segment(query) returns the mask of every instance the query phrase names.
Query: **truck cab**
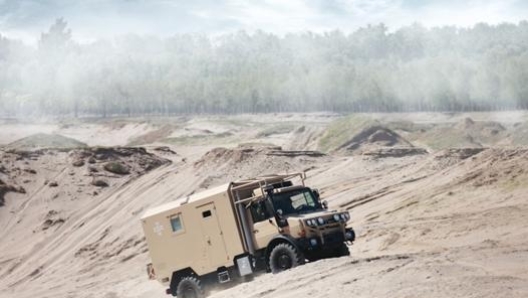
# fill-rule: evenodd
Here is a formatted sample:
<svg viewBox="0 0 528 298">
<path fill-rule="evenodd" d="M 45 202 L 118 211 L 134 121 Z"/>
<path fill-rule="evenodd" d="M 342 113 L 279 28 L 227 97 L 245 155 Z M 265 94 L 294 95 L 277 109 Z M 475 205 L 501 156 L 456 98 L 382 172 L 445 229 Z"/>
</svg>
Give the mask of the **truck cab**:
<svg viewBox="0 0 528 298">
<path fill-rule="evenodd" d="M 251 218 L 253 222 L 253 229 L 257 250 L 264 250 L 264 259 L 266 263 L 266 270 L 274 272 L 279 272 L 303 263 L 307 260 L 311 261 L 328 257 L 337 257 L 349 255 L 347 243 L 351 244 L 355 239 L 354 229 L 347 227 L 347 222 L 350 218 L 349 212 L 329 211 L 326 202 L 320 200 L 318 191 L 302 185 L 282 186 L 278 185 L 264 188 L 265 193 L 260 199 L 253 202 L 250 206 Z M 274 242 L 282 243 L 282 253 L 277 253 L 272 258 L 272 253 L 275 246 Z M 298 260 L 292 259 L 291 255 L 296 255 Z"/>
</svg>

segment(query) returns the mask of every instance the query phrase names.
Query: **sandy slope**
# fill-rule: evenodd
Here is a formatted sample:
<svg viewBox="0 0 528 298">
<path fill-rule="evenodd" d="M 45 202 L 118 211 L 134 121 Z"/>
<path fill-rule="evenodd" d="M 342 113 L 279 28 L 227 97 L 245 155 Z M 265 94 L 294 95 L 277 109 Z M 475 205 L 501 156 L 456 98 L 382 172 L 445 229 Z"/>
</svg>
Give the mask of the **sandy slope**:
<svg viewBox="0 0 528 298">
<path fill-rule="evenodd" d="M 528 189 L 528 153 L 527 149 L 445 150 L 430 154 L 395 158 L 335 154 L 326 156 L 297 155 L 293 156 L 268 155 L 269 149 L 258 147 L 251 151 L 236 147 L 239 140 L 230 137 L 171 146 L 177 154 L 151 151 L 173 162 L 147 172 L 135 172 L 131 175 L 105 177 L 111 185 L 103 189 L 93 186 L 88 164 L 78 167 L 72 166 L 73 156 L 69 153 L 59 152 L 19 160 L 2 154 L 2 164 L 13 170 L 8 175 L 2 174 L 0 178 L 25 188 L 27 194 L 7 193 L 5 206 L 0 208 L 0 297 L 165 297 L 163 288 L 155 282 L 147 280 L 144 268 L 148 257 L 138 218 L 146 209 L 227 180 L 272 172 L 308 171 L 308 184 L 318 188 L 333 208 L 349 209 L 352 216 L 351 223 L 358 232 L 358 241 L 350 248 L 353 256 L 316 262 L 277 275 L 265 274 L 248 283 L 217 293 L 212 297 L 326 297 L 330 296 L 389 297 L 528 297 L 528 205 L 525 195 Z M 310 125 L 310 117 L 299 115 L 280 118 L 281 122 L 294 123 L 290 134 L 278 129 L 279 136 L 262 132 L 253 125 L 242 125 L 238 122 L 216 122 L 208 129 L 208 120 L 194 120 L 189 123 L 192 129 L 175 132 L 176 136 L 205 131 L 221 132 L 228 128 L 244 140 L 274 143 L 293 149 L 314 149 L 327 119 L 321 116 L 319 122 Z M 121 140 L 137 137 L 138 133 L 132 130 L 128 135 L 120 127 Z M 232 149 L 211 151 L 216 143 L 228 143 Z M 59 182 L 57 187 L 48 187 L 46 180 Z M 36 173 L 27 173 L 26 168 L 36 169 Z M 262 123 L 276 119 L 262 117 Z M 69 128 L 79 134 L 82 128 Z"/>
<path fill-rule="evenodd" d="M 348 297 L 525 297 L 528 293 L 528 228 L 528 204 L 525 199 L 527 175 L 519 166 L 526 167 L 528 160 L 528 150 L 488 150 L 468 159 L 438 170 L 426 170 L 438 162 L 434 157 L 395 161 L 380 168 L 379 161 L 361 161 L 347 160 L 320 170 L 310 179 L 315 185 L 320 183 L 322 192 L 344 207 L 353 205 L 351 222 L 360 231 L 358 240 L 352 248 L 352 257 L 319 262 L 281 274 L 261 276 L 255 283 L 247 284 L 219 293 L 213 297 L 324 297 L 344 294 Z M 517 169 L 518 175 L 504 174 Z M 511 187 L 520 183 L 522 187 Z"/>
</svg>

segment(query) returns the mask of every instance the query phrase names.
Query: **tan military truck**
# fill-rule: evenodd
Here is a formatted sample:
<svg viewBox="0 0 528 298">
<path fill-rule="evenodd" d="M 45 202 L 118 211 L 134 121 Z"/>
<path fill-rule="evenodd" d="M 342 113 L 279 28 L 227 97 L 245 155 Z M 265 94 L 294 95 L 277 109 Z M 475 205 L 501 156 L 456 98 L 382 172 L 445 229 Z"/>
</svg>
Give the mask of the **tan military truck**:
<svg viewBox="0 0 528 298">
<path fill-rule="evenodd" d="M 204 297 L 209 286 L 229 283 L 238 280 L 243 280 L 257 272 L 267 271 L 276 273 L 320 258 L 344 256 L 349 254 L 347 243 L 351 245 L 356 237 L 352 228 L 346 226 L 350 213 L 328 209 L 326 202 L 321 201 L 317 190 L 306 187 L 304 183 L 305 177 L 304 172 L 287 175 L 275 175 L 233 182 L 216 187 L 166 204 L 147 211 L 141 219 L 152 263 L 147 266 L 149 277 L 157 280 L 167 287 L 166 293 L 183 298 L 194 297 Z"/>
</svg>

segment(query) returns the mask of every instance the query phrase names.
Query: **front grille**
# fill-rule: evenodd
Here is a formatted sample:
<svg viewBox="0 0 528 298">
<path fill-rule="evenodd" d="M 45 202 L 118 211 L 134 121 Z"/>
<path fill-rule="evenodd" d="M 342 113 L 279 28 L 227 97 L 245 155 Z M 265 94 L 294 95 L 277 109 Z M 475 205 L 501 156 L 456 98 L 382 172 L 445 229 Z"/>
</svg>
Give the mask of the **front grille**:
<svg viewBox="0 0 528 298">
<path fill-rule="evenodd" d="M 332 224 L 338 222 L 333 218 L 329 218 L 324 220 L 326 221 L 325 222 L 328 224 Z"/>
<path fill-rule="evenodd" d="M 344 241 L 344 235 L 341 233 L 331 233 L 333 234 L 329 234 L 323 235 L 323 240 L 325 245 L 337 244 L 345 242 Z"/>
</svg>

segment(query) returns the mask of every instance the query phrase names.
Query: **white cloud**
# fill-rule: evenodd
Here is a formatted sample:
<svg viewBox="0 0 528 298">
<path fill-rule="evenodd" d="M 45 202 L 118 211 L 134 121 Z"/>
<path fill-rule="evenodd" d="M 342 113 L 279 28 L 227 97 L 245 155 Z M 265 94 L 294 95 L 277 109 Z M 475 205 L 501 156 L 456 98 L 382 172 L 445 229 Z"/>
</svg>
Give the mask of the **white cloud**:
<svg viewBox="0 0 528 298">
<path fill-rule="evenodd" d="M 418 22 L 430 27 L 446 25 L 471 26 L 479 22 L 497 23 L 504 22 L 517 22 L 528 17 L 528 6 L 524 0 L 470 0 L 466 1 L 446 0 L 197 0 L 193 1 L 173 0 L 40 0 L 0 0 L 0 33 L 27 39 L 31 35 L 35 41 L 41 32 L 46 30 L 56 17 L 64 17 L 69 23 L 76 38 L 83 39 L 90 39 L 128 33 L 154 34 L 164 36 L 186 32 L 201 32 L 213 34 L 244 29 L 250 31 L 259 29 L 270 32 L 279 33 L 305 31 L 320 31 L 338 29 L 349 32 L 368 24 L 384 23 L 392 29 Z"/>
<path fill-rule="evenodd" d="M 241 28 L 251 31 L 261 29 L 265 31 L 269 31 L 281 33 L 295 31 L 302 31 L 316 28 L 321 25 L 316 22 L 319 13 L 313 7 L 308 6 L 305 1 L 297 0 L 282 1 L 278 0 L 248 1 L 231 0 L 227 2 L 229 9 L 227 17 L 239 23 Z"/>
<path fill-rule="evenodd" d="M 500 1 L 472 0 L 470 1 L 461 1 L 448 7 L 437 4 L 433 4 L 425 7 L 416 14 L 412 11 L 405 12 L 409 18 L 415 17 L 418 22 L 430 27 L 434 26 L 453 25 L 468 27 L 480 22 L 486 22 L 492 24 L 497 24 L 503 22 L 517 22 L 528 16 L 527 11 L 519 11 L 514 8 L 515 1 L 508 0 Z"/>
</svg>

